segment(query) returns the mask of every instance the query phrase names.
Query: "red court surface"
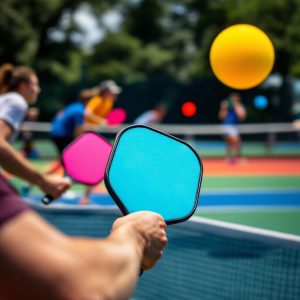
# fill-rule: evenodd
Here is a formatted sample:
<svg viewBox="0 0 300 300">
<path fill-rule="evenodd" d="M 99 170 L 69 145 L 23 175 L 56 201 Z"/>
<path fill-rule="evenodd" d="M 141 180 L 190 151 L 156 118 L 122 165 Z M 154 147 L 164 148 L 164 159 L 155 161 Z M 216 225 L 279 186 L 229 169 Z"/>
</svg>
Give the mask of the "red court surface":
<svg viewBox="0 0 300 300">
<path fill-rule="evenodd" d="M 234 163 L 228 163 L 225 159 L 221 158 L 203 158 L 204 174 L 206 176 L 230 176 L 253 175 L 294 175 L 300 175 L 300 157 L 298 158 L 244 158 Z"/>
</svg>

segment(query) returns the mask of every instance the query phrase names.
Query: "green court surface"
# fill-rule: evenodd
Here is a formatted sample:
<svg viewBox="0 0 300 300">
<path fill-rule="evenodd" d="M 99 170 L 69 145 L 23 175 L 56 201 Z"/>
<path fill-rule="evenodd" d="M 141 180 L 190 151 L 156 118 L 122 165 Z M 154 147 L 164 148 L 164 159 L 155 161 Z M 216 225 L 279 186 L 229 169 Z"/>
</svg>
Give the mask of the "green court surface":
<svg viewBox="0 0 300 300">
<path fill-rule="evenodd" d="M 289 188 L 300 188 L 300 176 L 278 176 L 219 176 L 218 177 L 214 176 L 205 176 L 202 181 L 201 191 L 203 191 L 206 189 L 236 189 L 238 190 L 247 188 L 256 189 L 268 189 Z"/>
<path fill-rule="evenodd" d="M 282 211 L 271 210 L 263 209 L 259 211 L 257 210 L 253 211 L 248 209 L 235 211 L 236 212 L 230 211 L 216 211 L 212 212 L 202 211 L 199 208 L 196 213 L 196 216 L 198 216 L 216 220 L 228 222 L 237 224 L 250 226 L 264 229 L 273 230 L 286 233 L 298 235 L 300 236 L 300 209 L 296 210 L 290 209 L 291 210 L 286 209 Z"/>
<path fill-rule="evenodd" d="M 247 141 L 243 142 L 242 149 L 242 154 L 247 157 L 249 156 L 256 157 L 284 156 L 299 156 L 299 146 L 293 143 L 283 142 L 276 144 L 270 147 L 266 142 L 255 142 Z M 223 157 L 225 152 L 225 144 L 218 142 L 209 142 L 205 141 L 203 142 L 195 143 L 194 145 L 196 149 L 198 149 L 199 154 L 206 157 Z"/>
<path fill-rule="evenodd" d="M 196 215 L 212 219 L 250 226 L 293 234 L 300 235 L 300 208 L 276 207 L 261 207 L 250 208 L 252 207 L 226 208 L 222 208 L 206 209 L 201 211 L 201 207 L 197 210 Z M 253 192 L 270 190 L 274 192 L 279 191 L 287 191 L 300 188 L 300 176 L 230 176 L 210 177 L 208 176 L 203 179 L 202 192 L 208 192 L 212 190 L 220 193 L 220 197 L 222 197 L 222 192 L 231 189 L 238 193 L 240 191 L 244 191 Z"/>
</svg>

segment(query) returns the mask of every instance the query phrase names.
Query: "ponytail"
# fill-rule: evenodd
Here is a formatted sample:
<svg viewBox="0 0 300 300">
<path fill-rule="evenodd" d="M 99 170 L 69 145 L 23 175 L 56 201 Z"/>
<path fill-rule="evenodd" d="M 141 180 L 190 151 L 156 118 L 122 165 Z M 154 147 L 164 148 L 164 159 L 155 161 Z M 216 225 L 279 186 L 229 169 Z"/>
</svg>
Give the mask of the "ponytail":
<svg viewBox="0 0 300 300">
<path fill-rule="evenodd" d="M 9 64 L 5 64 L 0 67 L 0 94 L 3 94 L 9 91 L 10 89 L 10 83 L 11 81 L 14 68 L 13 65 Z"/>
</svg>

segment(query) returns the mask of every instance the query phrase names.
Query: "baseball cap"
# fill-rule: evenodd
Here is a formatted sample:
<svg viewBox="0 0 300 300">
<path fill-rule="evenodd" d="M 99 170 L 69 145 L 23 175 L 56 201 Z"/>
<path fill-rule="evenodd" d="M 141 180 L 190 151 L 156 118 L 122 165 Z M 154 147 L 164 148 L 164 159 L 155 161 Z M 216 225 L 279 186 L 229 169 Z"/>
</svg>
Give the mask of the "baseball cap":
<svg viewBox="0 0 300 300">
<path fill-rule="evenodd" d="M 117 94 L 121 93 L 122 89 L 121 87 L 117 85 L 115 81 L 111 80 L 104 80 L 106 81 L 102 81 L 99 85 L 100 90 L 108 90 L 115 94 Z"/>
</svg>

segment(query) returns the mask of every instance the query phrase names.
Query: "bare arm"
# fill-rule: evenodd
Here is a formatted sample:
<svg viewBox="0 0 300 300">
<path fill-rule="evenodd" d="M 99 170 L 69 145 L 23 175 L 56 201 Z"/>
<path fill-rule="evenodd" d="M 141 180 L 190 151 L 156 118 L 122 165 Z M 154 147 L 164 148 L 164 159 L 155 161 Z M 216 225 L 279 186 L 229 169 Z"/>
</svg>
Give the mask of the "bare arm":
<svg viewBox="0 0 300 300">
<path fill-rule="evenodd" d="M 223 121 L 223 119 L 224 121 L 226 117 L 228 112 L 228 107 L 226 101 L 227 100 L 225 100 L 221 102 L 220 107 L 219 113 L 218 115 L 219 119 Z"/>
<path fill-rule="evenodd" d="M 234 103 L 234 108 L 240 122 L 241 121 L 242 121 L 246 119 L 247 113 L 244 107 L 244 106 L 239 103 Z"/>
<path fill-rule="evenodd" d="M 105 118 L 100 117 L 96 115 L 86 108 L 85 113 L 85 115 L 89 117 L 91 119 L 96 123 L 99 125 L 106 125 L 107 123 Z"/>
<path fill-rule="evenodd" d="M 111 235 L 106 239 L 102 240 L 82 239 L 77 239 L 66 237 L 40 218 L 33 212 L 25 212 L 4 225 L 0 230 L 0 297 L 11 300 L 18 299 L 70 300 L 117 299 L 128 299 L 132 293 L 136 284 L 140 267 L 151 268 L 162 253 L 162 249 L 166 245 L 165 226 L 162 218 L 158 215 L 148 212 L 132 214 L 122 218 L 115 222 Z"/>
<path fill-rule="evenodd" d="M 44 176 L 34 168 L 28 160 L 27 160 L 10 145 L 7 141 L 13 130 L 4 120 L 0 120 L 0 165 L 8 172 L 31 183 L 36 185 L 40 187 L 43 191 L 52 195 L 56 198 L 60 196 L 66 189 L 70 187 L 70 183 L 66 180 L 62 178 L 51 176 Z"/>
</svg>

